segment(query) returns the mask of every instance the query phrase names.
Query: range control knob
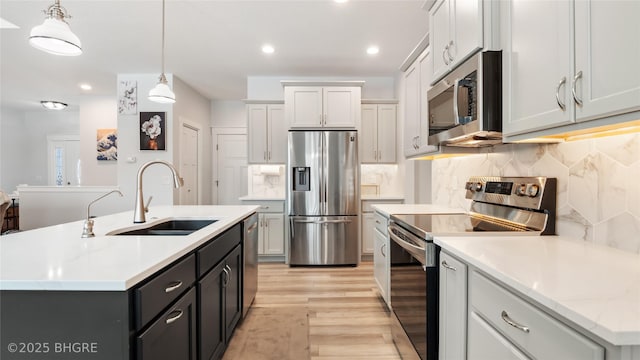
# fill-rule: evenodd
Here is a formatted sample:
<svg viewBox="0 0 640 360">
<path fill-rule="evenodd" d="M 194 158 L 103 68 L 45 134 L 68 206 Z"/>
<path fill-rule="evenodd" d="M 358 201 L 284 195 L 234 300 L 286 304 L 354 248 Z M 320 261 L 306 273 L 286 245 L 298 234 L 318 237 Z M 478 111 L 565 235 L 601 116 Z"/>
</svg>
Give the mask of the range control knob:
<svg viewBox="0 0 640 360">
<path fill-rule="evenodd" d="M 532 184 L 528 186 L 527 191 L 527 195 L 530 197 L 535 197 L 538 195 L 539 191 L 539 186 L 535 184 Z"/>
<path fill-rule="evenodd" d="M 522 183 L 524 184 L 519 184 L 517 185 L 515 190 L 515 194 L 519 196 L 526 196 L 527 194 L 527 184 L 526 184 Z"/>
<path fill-rule="evenodd" d="M 465 188 L 470 191 L 473 192 L 477 192 L 482 190 L 482 183 L 478 182 L 467 182 Z"/>
<path fill-rule="evenodd" d="M 474 187 L 474 191 L 478 192 L 482 190 L 483 188 L 483 186 L 481 182 L 477 182 L 473 185 Z"/>
</svg>

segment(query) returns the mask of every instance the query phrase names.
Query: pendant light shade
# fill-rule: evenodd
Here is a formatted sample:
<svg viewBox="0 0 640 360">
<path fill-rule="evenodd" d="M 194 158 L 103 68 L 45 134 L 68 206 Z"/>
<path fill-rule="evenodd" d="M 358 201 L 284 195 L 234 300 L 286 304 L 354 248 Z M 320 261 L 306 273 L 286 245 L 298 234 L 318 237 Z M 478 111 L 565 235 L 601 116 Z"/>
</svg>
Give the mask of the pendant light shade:
<svg viewBox="0 0 640 360">
<path fill-rule="evenodd" d="M 168 104 L 175 103 L 175 95 L 169 86 L 165 75 L 164 68 L 164 63 L 165 21 L 165 0 L 162 0 L 162 48 L 161 61 L 162 71 L 158 83 L 155 87 L 150 90 L 148 97 L 149 100 L 154 102 Z"/>
<path fill-rule="evenodd" d="M 45 11 L 47 17 L 42 25 L 36 26 L 30 32 L 29 42 L 33 47 L 52 54 L 66 56 L 76 56 L 82 54 L 82 49 L 80 40 L 71 30 L 65 19 L 70 17 L 64 8 L 59 5 L 59 0 L 55 0 L 57 1 Z"/>
<path fill-rule="evenodd" d="M 151 101 L 159 103 L 175 103 L 175 95 L 169 86 L 164 73 L 162 73 L 158 83 L 155 87 L 150 90 L 148 98 Z"/>
</svg>

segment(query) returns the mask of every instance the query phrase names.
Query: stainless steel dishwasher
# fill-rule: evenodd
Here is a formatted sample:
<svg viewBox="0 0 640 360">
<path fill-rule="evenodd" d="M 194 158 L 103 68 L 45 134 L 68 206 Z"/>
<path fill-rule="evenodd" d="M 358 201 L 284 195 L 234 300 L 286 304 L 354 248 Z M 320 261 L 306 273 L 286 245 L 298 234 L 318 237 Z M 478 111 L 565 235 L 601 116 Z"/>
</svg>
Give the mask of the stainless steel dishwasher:
<svg viewBox="0 0 640 360">
<path fill-rule="evenodd" d="M 259 235 L 258 230 L 258 214 L 254 214 L 243 220 L 243 230 L 244 232 L 243 247 L 243 303 L 242 316 L 245 317 L 256 295 L 258 283 L 258 239 Z"/>
</svg>

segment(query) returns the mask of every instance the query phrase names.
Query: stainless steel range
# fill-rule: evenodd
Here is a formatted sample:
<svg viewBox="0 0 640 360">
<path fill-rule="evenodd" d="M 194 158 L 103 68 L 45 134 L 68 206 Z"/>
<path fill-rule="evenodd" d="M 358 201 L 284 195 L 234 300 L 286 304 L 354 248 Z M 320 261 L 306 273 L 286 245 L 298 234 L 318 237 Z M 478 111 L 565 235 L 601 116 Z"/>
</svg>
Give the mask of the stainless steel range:
<svg viewBox="0 0 640 360">
<path fill-rule="evenodd" d="M 392 215 L 388 230 L 390 237 L 391 281 L 391 306 L 395 315 L 392 330 L 394 341 L 403 359 L 437 360 L 438 356 L 438 294 L 439 248 L 432 242 L 435 235 L 517 235 L 547 235 L 555 233 L 556 194 L 556 179 L 543 177 L 471 177 L 466 184 L 466 198 L 473 200 L 469 212 L 465 214 L 420 214 Z"/>
</svg>

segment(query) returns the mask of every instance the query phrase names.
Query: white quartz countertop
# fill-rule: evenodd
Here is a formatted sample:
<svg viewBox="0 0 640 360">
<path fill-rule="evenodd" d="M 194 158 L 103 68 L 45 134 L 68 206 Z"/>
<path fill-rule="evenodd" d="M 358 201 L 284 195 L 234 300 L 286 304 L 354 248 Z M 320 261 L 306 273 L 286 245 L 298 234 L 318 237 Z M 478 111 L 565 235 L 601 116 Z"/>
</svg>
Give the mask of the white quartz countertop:
<svg viewBox="0 0 640 360">
<path fill-rule="evenodd" d="M 120 291 L 127 290 L 172 262 L 187 254 L 257 210 L 255 205 L 234 206 L 152 206 L 147 214 L 147 224 L 133 224 L 133 211 L 94 218 L 94 231 L 96 238 L 81 238 L 83 221 L 74 222 L 0 236 L 0 290 L 41 290 Z M 186 219 L 217 219 L 218 221 L 186 236 L 105 236 L 109 232 L 123 228 L 134 228 L 160 221 L 167 218 Z"/>
<path fill-rule="evenodd" d="M 280 197 L 276 196 L 256 195 L 246 195 L 239 198 L 240 201 L 284 201 L 285 197 L 284 196 Z"/>
<path fill-rule="evenodd" d="M 376 211 L 380 212 L 387 217 L 394 214 L 426 214 L 459 213 L 466 213 L 466 210 L 457 208 L 451 208 L 438 205 L 428 204 L 373 204 L 372 206 Z"/>
<path fill-rule="evenodd" d="M 404 196 L 398 195 L 361 195 L 361 200 L 371 201 L 380 200 L 382 201 L 387 200 L 400 200 L 404 201 Z"/>
<path fill-rule="evenodd" d="M 640 255 L 560 236 L 476 237 L 454 237 L 436 236 L 434 241 L 443 249 L 534 301 L 614 345 L 640 345 Z"/>
</svg>

